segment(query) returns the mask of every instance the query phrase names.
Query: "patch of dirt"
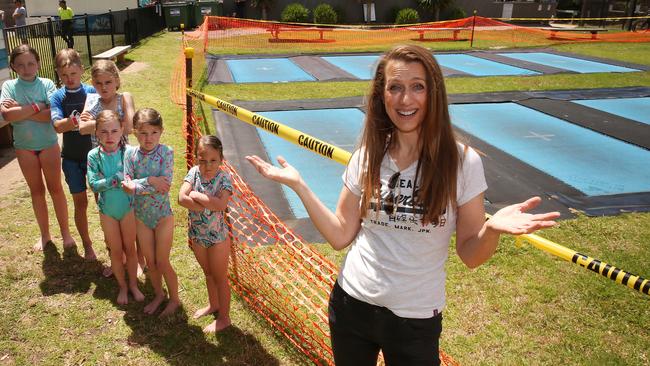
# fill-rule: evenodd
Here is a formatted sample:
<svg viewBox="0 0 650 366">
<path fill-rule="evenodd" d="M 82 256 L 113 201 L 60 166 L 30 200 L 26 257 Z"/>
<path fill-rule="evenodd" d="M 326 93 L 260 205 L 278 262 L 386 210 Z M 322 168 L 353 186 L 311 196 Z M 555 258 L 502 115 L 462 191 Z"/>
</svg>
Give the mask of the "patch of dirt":
<svg viewBox="0 0 650 366">
<path fill-rule="evenodd" d="M 130 63 L 130 64 L 120 71 L 120 73 L 127 73 L 125 74 L 131 73 L 135 73 L 139 72 L 148 68 L 149 66 L 147 63 L 134 61 Z"/>
<path fill-rule="evenodd" d="M 15 152 L 13 148 L 2 148 L 0 151 L 0 180 L 3 182 L 0 185 L 0 196 L 3 196 L 17 189 L 26 189 L 26 184 L 23 178 L 22 173 L 19 167 L 18 162 L 15 158 Z"/>
</svg>

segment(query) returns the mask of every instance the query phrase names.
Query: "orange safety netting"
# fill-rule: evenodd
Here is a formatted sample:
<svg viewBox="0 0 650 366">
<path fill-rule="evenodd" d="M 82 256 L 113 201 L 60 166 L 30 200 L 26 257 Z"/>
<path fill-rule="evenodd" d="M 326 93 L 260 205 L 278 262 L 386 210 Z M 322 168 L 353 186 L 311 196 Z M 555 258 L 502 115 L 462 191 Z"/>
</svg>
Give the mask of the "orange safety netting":
<svg viewBox="0 0 650 366">
<path fill-rule="evenodd" d="M 416 24 L 404 26 L 354 26 L 332 25 L 297 24 L 241 19 L 225 17 L 206 17 L 203 24 L 190 36 L 199 40 L 205 52 L 214 54 L 324 52 L 385 50 L 396 44 L 407 43 L 416 43 L 438 50 L 453 49 L 519 47 L 544 46 L 568 42 L 650 42 L 650 32 L 621 32 L 621 25 L 613 22 L 604 22 L 606 31 L 598 32 L 594 40 L 589 31 L 581 31 L 579 27 L 572 31 L 561 29 L 556 32 L 547 29 L 549 21 L 535 20 L 521 22 L 530 26 L 516 25 L 493 19 L 477 16 L 454 20 Z"/>
<path fill-rule="evenodd" d="M 446 21 L 414 24 L 406 26 L 358 26 L 299 24 L 208 16 L 196 30 L 185 33 L 183 42 L 185 47 L 192 47 L 195 51 L 194 82 L 200 82 L 205 69 L 197 63 L 205 65 L 205 54 L 280 54 L 370 51 L 382 52 L 397 44 L 410 43 L 419 44 L 437 51 L 451 50 L 496 49 L 515 47 L 539 47 L 562 43 L 589 42 L 650 42 L 650 32 L 628 32 L 620 30 L 626 22 L 641 19 L 635 18 L 621 18 L 585 20 L 583 26 L 571 30 L 559 27 L 554 30 L 545 29 L 554 19 L 519 19 L 519 23 L 527 26 L 511 24 L 503 21 L 478 16 Z M 172 86 L 172 100 L 179 104 L 184 104 L 184 57 L 181 49 Z M 594 35 L 583 28 L 603 28 Z M 563 26 L 577 26 L 581 19 L 572 19 L 576 24 Z"/>
<path fill-rule="evenodd" d="M 329 294 L 338 272 L 337 267 L 329 260 L 310 246 L 306 245 L 301 238 L 280 220 L 250 188 L 229 163 L 224 162 L 223 168 L 231 174 L 233 182 L 233 195 L 228 210 L 227 221 L 231 230 L 232 246 L 231 263 L 229 275 L 232 287 L 243 300 L 312 361 L 319 365 L 332 365 L 333 361 L 329 335 L 327 308 Z M 184 120 L 183 126 L 188 148 L 187 153 L 188 167 L 192 165 L 194 154 L 194 142 L 202 133 L 194 113 L 189 120 Z M 451 357 L 440 350 L 441 365 L 458 365 Z"/>
</svg>

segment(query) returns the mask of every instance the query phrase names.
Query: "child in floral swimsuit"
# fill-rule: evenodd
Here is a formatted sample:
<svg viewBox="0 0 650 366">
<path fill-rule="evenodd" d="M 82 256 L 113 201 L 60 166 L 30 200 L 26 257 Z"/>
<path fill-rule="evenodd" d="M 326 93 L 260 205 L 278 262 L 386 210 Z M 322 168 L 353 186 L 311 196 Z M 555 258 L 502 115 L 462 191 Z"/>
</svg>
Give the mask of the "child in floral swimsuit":
<svg viewBox="0 0 650 366">
<path fill-rule="evenodd" d="M 230 293 L 227 276 L 228 262 L 230 250 L 230 238 L 228 228 L 225 221 L 225 212 L 233 189 L 230 175 L 220 168 L 223 158 L 222 143 L 216 136 L 203 136 L 199 142 L 197 152 L 198 166 L 191 168 L 184 180 L 179 193 L 179 203 L 189 209 L 189 230 L 188 234 L 193 252 L 205 275 L 208 291 L 209 305 L 196 311 L 193 318 L 199 318 L 206 315 L 219 312 L 217 319 L 204 328 L 205 332 L 217 332 L 229 326 L 231 322 L 229 317 Z"/>
<path fill-rule="evenodd" d="M 126 192 L 135 193 L 135 211 L 138 242 L 145 258 L 149 275 L 155 294 L 153 301 L 144 307 L 144 312 L 152 315 L 166 298 L 162 285 L 163 276 L 169 293 L 169 301 L 159 316 L 165 316 L 173 313 L 180 305 L 178 294 L 178 281 L 177 276 L 170 262 L 170 255 L 173 237 L 174 220 L 169 199 L 169 191 L 173 173 L 173 150 L 167 146 L 159 143 L 163 128 L 162 118 L 156 110 L 149 108 L 144 108 L 136 112 L 134 118 L 134 130 L 140 146 L 128 149 L 125 155 L 125 174 L 126 180 L 123 186 Z"/>
</svg>

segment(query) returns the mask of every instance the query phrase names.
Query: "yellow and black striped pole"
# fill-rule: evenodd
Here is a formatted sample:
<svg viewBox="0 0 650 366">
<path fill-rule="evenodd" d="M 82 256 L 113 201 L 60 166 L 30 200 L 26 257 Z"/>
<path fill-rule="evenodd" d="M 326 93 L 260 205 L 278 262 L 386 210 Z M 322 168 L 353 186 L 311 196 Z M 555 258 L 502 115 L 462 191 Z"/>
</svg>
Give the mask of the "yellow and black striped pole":
<svg viewBox="0 0 650 366">
<path fill-rule="evenodd" d="M 240 107 L 218 98 L 187 88 L 187 95 L 197 98 L 242 121 L 263 129 L 297 145 L 342 164 L 346 166 L 352 154 L 348 151 L 322 141 L 316 138 Z M 526 234 L 517 237 L 516 242 L 520 247 L 524 240 L 529 242 L 534 246 L 539 249 L 602 275 L 619 283 L 643 293 L 650 295 L 650 281 L 598 260 L 558 244 L 534 234 Z"/>
<path fill-rule="evenodd" d="M 187 94 L 193 97 L 197 98 L 238 119 L 276 135 L 286 140 L 313 152 L 342 164 L 346 166 L 351 156 L 350 152 L 345 150 L 275 121 L 215 97 L 187 88 Z"/>
</svg>

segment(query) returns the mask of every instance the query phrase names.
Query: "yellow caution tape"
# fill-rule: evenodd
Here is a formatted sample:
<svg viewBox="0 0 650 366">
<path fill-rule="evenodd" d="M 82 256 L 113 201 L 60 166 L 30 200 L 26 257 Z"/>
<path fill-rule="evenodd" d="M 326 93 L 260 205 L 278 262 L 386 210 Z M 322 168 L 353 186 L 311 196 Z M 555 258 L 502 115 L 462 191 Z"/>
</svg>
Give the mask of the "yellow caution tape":
<svg viewBox="0 0 650 366">
<path fill-rule="evenodd" d="M 276 135 L 290 142 L 344 165 L 346 166 L 352 154 L 345 150 L 275 121 L 215 97 L 207 95 L 192 89 L 188 88 L 186 93 L 193 97 L 197 98 L 238 119 Z"/>
<path fill-rule="evenodd" d="M 623 270 L 596 259 L 562 246 L 551 241 L 534 234 L 526 234 L 519 236 L 516 240 L 518 245 L 521 245 L 522 241 L 527 241 L 537 248 L 599 274 L 621 284 L 650 296 L 650 280 Z"/>
</svg>

